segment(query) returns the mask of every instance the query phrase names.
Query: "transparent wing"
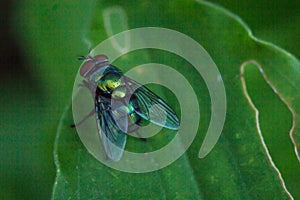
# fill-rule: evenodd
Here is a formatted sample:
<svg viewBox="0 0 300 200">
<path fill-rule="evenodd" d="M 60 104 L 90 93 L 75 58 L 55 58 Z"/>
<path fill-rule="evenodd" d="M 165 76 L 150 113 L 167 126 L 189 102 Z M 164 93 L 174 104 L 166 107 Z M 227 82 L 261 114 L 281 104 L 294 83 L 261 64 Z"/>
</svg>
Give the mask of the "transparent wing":
<svg viewBox="0 0 300 200">
<path fill-rule="evenodd" d="M 179 126 L 179 122 L 178 118 L 176 114 L 170 106 L 163 100 L 146 87 L 127 77 L 124 77 L 125 83 L 129 89 L 132 95 L 130 101 L 133 105 L 136 113 L 141 117 L 146 120 L 148 120 L 153 123 L 160 126 L 174 130 L 178 130 Z"/>
<path fill-rule="evenodd" d="M 111 109 L 107 109 L 104 105 L 100 103 L 98 107 L 96 107 L 97 115 L 97 122 L 100 137 L 106 154 L 108 158 L 114 161 L 119 161 L 122 157 L 126 142 L 126 138 L 127 126 L 128 121 L 126 117 L 127 116 L 122 109 L 112 111 Z"/>
</svg>

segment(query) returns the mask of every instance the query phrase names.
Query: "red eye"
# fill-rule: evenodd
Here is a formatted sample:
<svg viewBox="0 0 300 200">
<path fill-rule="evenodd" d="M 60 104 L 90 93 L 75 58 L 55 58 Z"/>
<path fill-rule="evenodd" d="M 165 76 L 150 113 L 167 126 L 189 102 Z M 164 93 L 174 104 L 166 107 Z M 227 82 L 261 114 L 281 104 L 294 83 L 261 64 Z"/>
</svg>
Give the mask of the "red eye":
<svg viewBox="0 0 300 200">
<path fill-rule="evenodd" d="M 103 62 L 108 62 L 108 57 L 105 55 L 96 55 L 94 58 L 94 60 L 97 62 L 94 64 L 105 63 Z"/>
<path fill-rule="evenodd" d="M 108 62 L 108 57 L 105 55 L 97 55 L 94 57 L 88 56 L 85 61 L 80 70 L 80 75 L 86 78 L 90 75 L 90 71 L 91 73 L 95 67 L 99 68 L 103 66 L 102 64 L 107 64 Z"/>
<path fill-rule="evenodd" d="M 89 72 L 94 68 L 95 64 L 93 60 L 87 60 L 87 62 L 86 60 L 80 69 L 80 75 L 86 78 Z"/>
</svg>

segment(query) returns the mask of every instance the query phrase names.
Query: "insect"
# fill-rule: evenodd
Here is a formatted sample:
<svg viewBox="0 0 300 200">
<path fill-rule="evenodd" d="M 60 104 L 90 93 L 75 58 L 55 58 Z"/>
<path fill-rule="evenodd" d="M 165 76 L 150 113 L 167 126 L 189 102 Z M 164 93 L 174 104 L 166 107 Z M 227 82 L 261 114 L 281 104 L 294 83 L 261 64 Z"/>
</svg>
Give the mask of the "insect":
<svg viewBox="0 0 300 200">
<path fill-rule="evenodd" d="M 126 143 L 126 135 L 133 132 L 138 133 L 139 126 L 144 126 L 151 123 L 173 130 L 178 130 L 179 126 L 179 121 L 176 114 L 167 103 L 155 94 L 149 89 L 141 84 L 123 75 L 121 71 L 116 67 L 110 64 L 107 56 L 103 55 L 97 55 L 93 57 L 89 55 L 86 57 L 83 56 L 78 59 L 84 60 L 84 62 L 80 69 L 80 74 L 84 79 L 83 84 L 82 85 L 88 88 L 93 94 L 95 104 L 95 108 L 86 118 L 95 114 L 99 135 L 107 158 L 114 161 L 118 161 L 121 159 Z M 86 119 L 82 119 L 76 126 L 83 122 Z"/>
</svg>

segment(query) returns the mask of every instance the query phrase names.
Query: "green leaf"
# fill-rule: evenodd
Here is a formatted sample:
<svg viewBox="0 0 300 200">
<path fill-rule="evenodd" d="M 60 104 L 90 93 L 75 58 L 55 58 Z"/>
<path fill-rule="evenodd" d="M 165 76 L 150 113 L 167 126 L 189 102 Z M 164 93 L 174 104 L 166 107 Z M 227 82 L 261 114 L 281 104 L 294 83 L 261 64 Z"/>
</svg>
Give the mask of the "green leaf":
<svg viewBox="0 0 300 200">
<path fill-rule="evenodd" d="M 271 41 L 275 44 L 287 50 L 294 55 L 299 59 L 300 57 L 300 52 L 299 48 L 300 42 L 300 30 L 298 21 L 300 20 L 300 14 L 298 10 L 300 6 L 300 1 L 289 0 L 285 1 L 276 0 L 272 1 L 266 0 L 255 1 L 257 0 L 247 1 L 243 1 L 235 2 L 224 0 L 209 0 L 219 4 L 225 7 L 234 13 L 240 16 L 249 26 L 256 37 L 264 40 Z"/>
<path fill-rule="evenodd" d="M 116 62 L 117 66 L 125 71 L 129 69 L 132 63 L 138 63 L 144 61 L 140 55 L 144 55 L 153 62 L 161 63 L 172 67 L 183 74 L 190 82 L 197 95 L 201 112 L 201 119 L 197 136 L 185 155 L 169 166 L 154 172 L 143 174 L 133 174 L 117 171 L 103 165 L 90 155 L 80 141 L 75 130 L 68 127 L 73 121 L 69 106 L 62 117 L 55 142 L 56 146 L 54 151 L 57 170 L 57 175 L 53 193 L 53 199 L 131 199 L 269 199 L 288 199 L 290 194 L 296 199 L 300 198 L 300 176 L 299 160 L 295 152 L 295 146 L 299 149 L 300 131 L 299 126 L 300 100 L 300 65 L 299 61 L 288 53 L 269 43 L 257 40 L 238 17 L 212 4 L 195 1 L 140 1 L 133 5 L 128 2 L 109 1 L 97 3 L 91 19 L 91 25 L 87 28 L 85 38 L 95 45 L 109 35 L 128 29 L 151 26 L 168 28 L 179 31 L 191 37 L 201 44 L 209 53 L 218 67 L 225 85 L 227 98 L 227 111 L 226 122 L 221 137 L 211 153 L 203 159 L 198 158 L 199 149 L 208 127 L 211 113 L 209 94 L 203 80 L 192 67 L 189 63 L 173 54 L 158 50 L 151 50 L 144 52 L 134 52 L 125 58 L 128 64 L 122 60 Z M 113 28 L 111 33 L 105 29 L 105 11 L 117 6 L 123 10 L 121 14 L 110 21 Z M 147 145 L 140 141 L 128 138 L 129 145 L 137 145 L 136 149 L 142 151 Z M 168 137 L 152 143 L 167 142 Z M 173 96 L 166 94 L 167 99 L 172 101 Z M 190 103 L 187 96 L 186 105 Z M 157 92 L 163 94 L 162 89 Z"/>
<path fill-rule="evenodd" d="M 183 156 L 176 162 L 172 165 L 162 170 L 150 173 L 142 174 L 134 174 L 121 172 L 110 168 L 102 164 L 94 158 L 86 151 L 74 129 L 70 128 L 70 124 L 72 124 L 72 113 L 69 106 L 65 112 L 60 125 L 56 139 L 56 147 L 55 158 L 58 171 L 54 189 L 53 198 L 56 199 L 125 199 L 147 199 L 150 197 L 154 199 L 168 198 L 169 199 L 200 199 L 200 194 L 194 176 L 192 168 L 189 164 L 187 156 Z M 145 145 L 143 141 L 134 141 Z"/>
</svg>

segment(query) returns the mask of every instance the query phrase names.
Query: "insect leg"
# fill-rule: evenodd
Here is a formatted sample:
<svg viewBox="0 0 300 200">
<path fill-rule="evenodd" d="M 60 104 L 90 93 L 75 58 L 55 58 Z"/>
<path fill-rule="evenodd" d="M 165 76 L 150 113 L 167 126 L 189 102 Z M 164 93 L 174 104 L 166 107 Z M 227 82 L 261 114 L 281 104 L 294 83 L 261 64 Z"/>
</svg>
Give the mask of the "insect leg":
<svg viewBox="0 0 300 200">
<path fill-rule="evenodd" d="M 84 87 L 88 89 L 89 89 L 93 96 L 94 98 L 95 96 L 95 91 L 96 91 L 95 87 L 90 84 L 90 83 L 85 80 L 83 80 L 82 83 L 78 84 L 79 87 Z"/>
<path fill-rule="evenodd" d="M 70 127 L 73 128 L 77 126 L 79 126 L 83 123 L 90 117 L 95 114 L 96 111 L 94 109 L 80 121 L 76 124 L 71 124 Z"/>
<path fill-rule="evenodd" d="M 81 82 L 78 86 L 82 87 L 86 87 L 86 88 L 90 89 L 89 84 L 86 80 L 83 80 L 82 83 Z"/>
</svg>

